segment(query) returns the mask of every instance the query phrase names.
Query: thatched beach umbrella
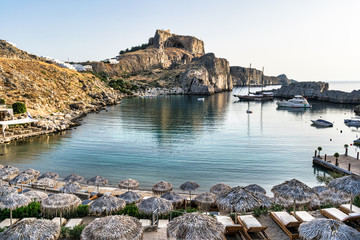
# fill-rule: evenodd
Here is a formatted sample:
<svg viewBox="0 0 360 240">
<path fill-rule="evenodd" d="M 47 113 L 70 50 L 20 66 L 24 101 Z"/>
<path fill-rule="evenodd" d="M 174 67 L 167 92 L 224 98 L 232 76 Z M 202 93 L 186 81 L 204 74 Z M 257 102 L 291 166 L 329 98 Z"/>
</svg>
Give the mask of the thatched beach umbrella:
<svg viewBox="0 0 360 240">
<path fill-rule="evenodd" d="M 19 173 L 19 169 L 15 167 L 10 165 L 6 165 L 6 166 L 0 169 L 0 174 L 1 180 L 0 185 L 2 185 L 2 181 L 7 178 L 8 178 L 12 175 L 17 174 Z"/>
<path fill-rule="evenodd" d="M 137 189 L 139 185 L 139 182 L 136 180 L 129 178 L 130 179 L 125 179 L 120 181 L 118 184 L 120 188 L 123 188 L 128 190 L 129 192 L 129 189 Z"/>
<path fill-rule="evenodd" d="M 151 214 L 155 211 L 158 211 L 159 214 L 166 214 L 170 212 L 173 208 L 172 202 L 163 198 L 153 197 L 146 199 L 137 204 L 139 211 L 145 214 Z"/>
<path fill-rule="evenodd" d="M 312 198 L 315 193 L 312 189 L 305 184 L 296 179 L 293 179 L 289 181 L 285 181 L 284 183 L 274 186 L 271 190 L 274 194 L 275 198 L 280 197 L 286 200 L 293 200 L 294 212 L 295 217 L 296 215 L 296 201 L 298 201 L 302 203 L 306 202 L 310 202 Z"/>
<path fill-rule="evenodd" d="M 256 184 L 251 184 L 245 187 L 244 188 L 254 193 L 266 194 L 266 190 L 260 186 Z"/>
<path fill-rule="evenodd" d="M 120 195 L 119 194 L 119 198 L 123 199 L 126 203 L 127 204 L 137 203 L 141 201 L 142 200 L 142 196 L 138 193 L 130 191 L 128 191 L 124 193 Z"/>
<path fill-rule="evenodd" d="M 199 208 L 206 210 L 210 209 L 211 206 L 215 205 L 216 199 L 217 196 L 214 194 L 209 192 L 205 192 L 195 197 L 195 203 L 201 207 Z"/>
<path fill-rule="evenodd" d="M 54 180 L 58 178 L 60 176 L 56 173 L 50 172 L 45 172 L 45 173 L 41 175 L 38 179 L 39 180 L 43 178 L 49 178 L 54 179 Z"/>
<path fill-rule="evenodd" d="M 71 174 L 63 179 L 65 180 L 63 181 L 68 182 L 80 182 L 84 181 L 84 178 L 83 177 L 76 174 Z"/>
<path fill-rule="evenodd" d="M 249 191 L 242 187 L 238 186 L 220 194 L 216 199 L 216 203 L 218 207 L 221 211 L 230 212 L 247 212 L 259 207 L 264 207 L 265 205 L 261 199 L 259 198 L 253 193 Z"/>
<path fill-rule="evenodd" d="M 200 185 L 195 182 L 191 181 L 188 181 L 186 182 L 182 184 L 181 184 L 179 188 L 183 191 L 189 191 L 189 192 L 190 202 L 191 200 L 191 192 L 194 191 L 200 187 Z"/>
<path fill-rule="evenodd" d="M 23 171 L 20 173 L 27 174 L 33 176 L 34 179 L 36 179 L 40 176 L 40 172 L 36 170 L 30 168 L 28 169 Z"/>
<path fill-rule="evenodd" d="M 214 195 L 218 195 L 223 192 L 231 189 L 231 187 L 230 186 L 223 183 L 219 183 L 214 185 L 210 188 L 210 192 L 216 194 Z"/>
<path fill-rule="evenodd" d="M 81 200 L 76 196 L 72 194 L 60 193 L 59 194 L 55 194 L 48 197 L 43 200 L 41 205 L 42 211 L 43 213 L 48 214 L 57 215 L 57 212 L 61 213 L 60 214 L 60 226 L 62 222 L 62 213 L 65 212 L 72 212 L 81 204 Z"/>
<path fill-rule="evenodd" d="M 174 192 L 168 192 L 166 193 L 162 195 L 161 194 L 161 199 L 162 198 L 166 199 L 172 202 L 174 208 L 175 208 L 183 204 L 185 200 L 185 197 L 178 194 Z"/>
<path fill-rule="evenodd" d="M 353 240 L 360 239 L 360 232 L 351 227 L 350 227 L 343 223 L 335 220 L 329 219 L 315 219 L 308 222 L 305 222 L 300 225 L 299 230 L 300 237 L 305 240 Z"/>
<path fill-rule="evenodd" d="M 160 182 L 159 182 L 154 185 L 153 184 L 152 191 L 156 194 L 160 194 L 160 195 L 173 190 L 173 187 L 171 183 L 162 181 Z"/>
<path fill-rule="evenodd" d="M 30 175 L 25 173 L 21 173 L 19 174 L 15 177 L 9 181 L 10 185 L 16 185 L 20 184 L 21 186 L 21 191 L 23 191 L 23 185 L 24 183 L 28 183 L 35 179 L 33 175 Z"/>
<path fill-rule="evenodd" d="M 96 219 L 87 226 L 84 229 L 81 234 L 81 240 L 95 240 L 93 239 L 102 240 L 117 240 L 124 239 L 138 240 L 142 239 L 143 231 L 142 225 L 139 220 L 133 217 L 128 216 L 124 215 L 116 215 L 112 216 L 109 216 Z"/>
<path fill-rule="evenodd" d="M 353 175 L 350 175 L 339 178 L 337 178 L 331 181 L 328 185 L 328 187 L 336 189 L 344 192 L 350 195 L 351 195 L 350 208 L 350 213 L 352 210 L 352 205 L 354 196 L 359 195 L 360 195 L 360 177 Z"/>
<path fill-rule="evenodd" d="M 81 190 L 82 189 L 81 185 L 77 182 L 70 182 L 66 184 L 60 188 L 61 192 L 66 193 L 75 193 Z"/>
<path fill-rule="evenodd" d="M 316 186 L 311 189 L 313 190 L 318 194 L 324 191 L 329 190 L 329 187 L 325 186 Z"/>
<path fill-rule="evenodd" d="M 12 225 L 12 210 L 13 210 L 20 207 L 28 205 L 31 201 L 31 199 L 21 194 L 15 193 L 11 193 L 1 197 L 0 202 L 0 207 L 2 210 L 5 209 L 10 209 L 10 225 Z"/>
<path fill-rule="evenodd" d="M 96 215 L 100 215 L 104 213 L 107 215 L 111 213 L 113 213 L 123 209 L 126 205 L 126 203 L 123 199 L 113 196 L 109 195 L 111 196 L 103 196 L 99 198 L 98 198 L 90 204 L 89 208 L 89 212 L 94 214 Z"/>
<path fill-rule="evenodd" d="M 0 239 L 17 240 L 25 239 L 30 240 L 55 240 L 59 238 L 60 234 L 60 226 L 50 220 L 44 219 L 24 219 L 9 227 L 4 232 L 0 233 Z"/>
<path fill-rule="evenodd" d="M 321 204 L 330 204 L 337 207 L 338 206 L 342 204 L 346 204 L 350 202 L 351 202 L 351 195 L 346 194 L 345 192 L 339 191 L 335 191 L 331 189 L 328 189 L 330 190 L 323 191 L 318 194 Z"/>
<path fill-rule="evenodd" d="M 196 213 L 187 213 L 181 216 L 177 217 L 170 221 L 167 227 L 167 234 L 168 238 L 171 237 L 180 240 L 194 240 L 192 239 L 201 240 L 209 240 L 207 239 L 216 240 L 225 240 L 224 231 L 224 226 L 214 218 L 206 215 L 194 212 Z"/>
<path fill-rule="evenodd" d="M 97 187 L 97 192 L 99 192 L 99 185 L 102 184 L 100 185 L 104 185 L 108 184 L 108 180 L 100 176 L 96 176 L 92 178 L 87 181 L 87 184 L 96 185 Z"/>
<path fill-rule="evenodd" d="M 24 195 L 28 197 L 33 201 L 39 202 L 43 202 L 41 201 L 49 196 L 45 193 L 41 191 L 38 191 L 32 190 L 30 191 L 29 191 L 23 194 Z"/>
<path fill-rule="evenodd" d="M 4 165 L 0 164 L 0 169 L 4 167 Z"/>
<path fill-rule="evenodd" d="M 48 187 L 52 187 L 52 188 L 57 186 L 58 185 L 58 181 L 55 180 L 51 178 L 43 178 L 39 180 L 34 183 L 33 184 L 33 185 L 41 187 L 44 187 L 45 192 L 46 192 L 46 188 Z"/>
<path fill-rule="evenodd" d="M 4 196 L 11 193 L 17 193 L 17 189 L 4 186 L 0 186 L 0 199 L 3 195 Z"/>
</svg>

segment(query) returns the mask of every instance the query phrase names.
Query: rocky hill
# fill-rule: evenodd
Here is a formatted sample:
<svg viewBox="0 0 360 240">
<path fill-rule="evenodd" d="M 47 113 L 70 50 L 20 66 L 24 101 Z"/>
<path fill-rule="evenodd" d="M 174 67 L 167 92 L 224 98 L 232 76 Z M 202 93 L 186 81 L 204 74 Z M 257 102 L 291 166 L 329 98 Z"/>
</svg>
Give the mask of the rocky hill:
<svg viewBox="0 0 360 240">
<path fill-rule="evenodd" d="M 249 72 L 250 70 L 250 80 L 251 78 L 250 84 L 253 85 L 261 85 L 261 83 L 262 71 L 254 69 L 246 68 L 238 66 L 231 66 L 230 69 L 230 73 L 232 77 L 234 86 L 243 86 L 248 84 Z M 266 76 L 264 75 L 263 83 L 266 85 L 286 85 L 290 84 L 290 81 L 285 74 L 282 74 L 278 76 Z"/>
<path fill-rule="evenodd" d="M 67 112 L 74 108 L 79 108 L 79 102 L 83 109 L 88 108 L 93 108 L 98 105 L 107 104 L 112 104 L 120 99 L 119 93 L 106 86 L 104 82 L 100 80 L 93 75 L 88 73 L 79 73 L 76 71 L 62 68 L 54 64 L 48 63 L 36 56 L 32 55 L 13 46 L 5 41 L 0 40 L 0 98 L 6 100 L 6 103 L 10 105 L 15 102 L 24 102 L 32 114 L 44 116 L 58 112 Z"/>
</svg>

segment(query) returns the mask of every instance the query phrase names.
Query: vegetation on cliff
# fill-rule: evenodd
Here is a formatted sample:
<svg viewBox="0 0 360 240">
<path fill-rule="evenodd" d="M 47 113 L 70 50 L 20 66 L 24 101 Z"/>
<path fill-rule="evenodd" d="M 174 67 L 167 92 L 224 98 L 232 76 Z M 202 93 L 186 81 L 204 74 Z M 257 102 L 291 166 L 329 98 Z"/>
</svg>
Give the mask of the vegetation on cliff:
<svg viewBox="0 0 360 240">
<path fill-rule="evenodd" d="M 119 53 L 119 55 L 130 52 L 134 52 L 139 50 L 143 50 L 147 48 L 147 47 L 151 45 L 148 43 L 144 43 L 144 44 L 136 46 L 131 47 L 130 49 L 128 48 L 124 50 L 121 50 Z"/>
</svg>

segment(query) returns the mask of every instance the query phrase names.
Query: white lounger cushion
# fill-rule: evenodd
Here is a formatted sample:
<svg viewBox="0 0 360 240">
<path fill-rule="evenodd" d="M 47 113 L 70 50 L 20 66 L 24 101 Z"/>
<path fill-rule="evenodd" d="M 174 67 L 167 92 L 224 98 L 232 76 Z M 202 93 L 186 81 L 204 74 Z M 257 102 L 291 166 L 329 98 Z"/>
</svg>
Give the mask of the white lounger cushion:
<svg viewBox="0 0 360 240">
<path fill-rule="evenodd" d="M 60 217 L 56 217 L 52 219 L 52 222 L 56 222 L 56 223 L 60 224 Z M 64 218 L 62 218 L 62 224 L 60 225 L 63 225 L 68 221 Z"/>
<path fill-rule="evenodd" d="M 159 219 L 158 226 L 158 228 L 162 228 L 167 227 L 167 225 L 169 222 L 169 220 L 161 219 Z"/>
<path fill-rule="evenodd" d="M 314 219 L 315 219 L 312 215 L 305 211 L 296 211 L 295 214 L 296 212 L 296 216 L 304 222 L 308 222 Z"/>
<path fill-rule="evenodd" d="M 73 218 L 75 219 L 70 219 L 65 226 L 66 227 L 72 229 L 76 226 L 81 225 L 83 221 L 83 219 L 77 218 Z"/>
<path fill-rule="evenodd" d="M 7 218 L 3 220 L 0 224 L 0 228 L 9 227 L 10 225 L 10 218 Z M 12 222 L 12 224 L 14 224 L 18 221 L 20 220 L 18 219 L 14 219 L 13 217 Z"/>
<path fill-rule="evenodd" d="M 360 208 L 354 205 L 352 205 L 352 212 L 360 214 Z M 350 204 L 344 204 L 340 206 L 344 208 L 347 209 L 350 213 Z"/>
<path fill-rule="evenodd" d="M 142 224 L 142 227 L 146 227 L 151 226 L 151 221 L 148 219 L 140 219 L 140 223 Z"/>
<path fill-rule="evenodd" d="M 328 213 L 336 218 L 341 221 L 347 220 L 346 219 L 350 216 L 348 215 L 336 208 L 327 208 L 322 210 Z"/>
<path fill-rule="evenodd" d="M 245 224 L 246 228 L 249 228 L 247 229 L 254 227 L 262 227 L 261 223 L 253 216 L 251 215 L 242 215 L 244 216 L 239 216 L 239 217 L 244 224 Z"/>
<path fill-rule="evenodd" d="M 289 224 L 290 223 L 294 222 L 298 222 L 298 220 L 293 216 L 286 212 L 274 212 L 273 211 L 274 215 L 276 215 L 278 219 L 280 219 L 285 226 Z"/>
<path fill-rule="evenodd" d="M 228 226 L 230 226 L 235 225 L 232 219 L 228 216 L 215 216 L 218 222 L 222 223 L 225 227 Z"/>
</svg>

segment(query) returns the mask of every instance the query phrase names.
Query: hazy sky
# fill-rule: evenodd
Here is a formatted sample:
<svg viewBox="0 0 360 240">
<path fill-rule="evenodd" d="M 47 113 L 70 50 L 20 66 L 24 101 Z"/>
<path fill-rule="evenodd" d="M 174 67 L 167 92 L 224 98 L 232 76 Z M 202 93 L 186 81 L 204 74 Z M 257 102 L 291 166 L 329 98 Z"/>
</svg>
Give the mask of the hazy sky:
<svg viewBox="0 0 360 240">
<path fill-rule="evenodd" d="M 295 1 L 287 0 L 209 1 L 186 0 L 176 1 L 159 1 L 71 0 L 54 1 L 44 0 L 0 0 L 0 38 L 15 43 L 19 48 L 38 55 L 52 56 L 59 59 L 75 61 L 98 60 L 116 56 L 120 50 L 147 42 L 154 34 L 156 29 L 170 29 L 172 33 L 195 36 L 204 41 L 206 52 L 214 52 L 216 56 L 228 59 L 231 66 L 248 66 L 250 62 L 257 70 L 264 66 L 266 75 L 276 75 L 284 73 L 290 78 L 302 81 L 309 80 L 335 81 L 340 80 L 360 80 L 360 0 L 344 0 L 340 1 L 326 0 L 301 0 Z"/>
</svg>

